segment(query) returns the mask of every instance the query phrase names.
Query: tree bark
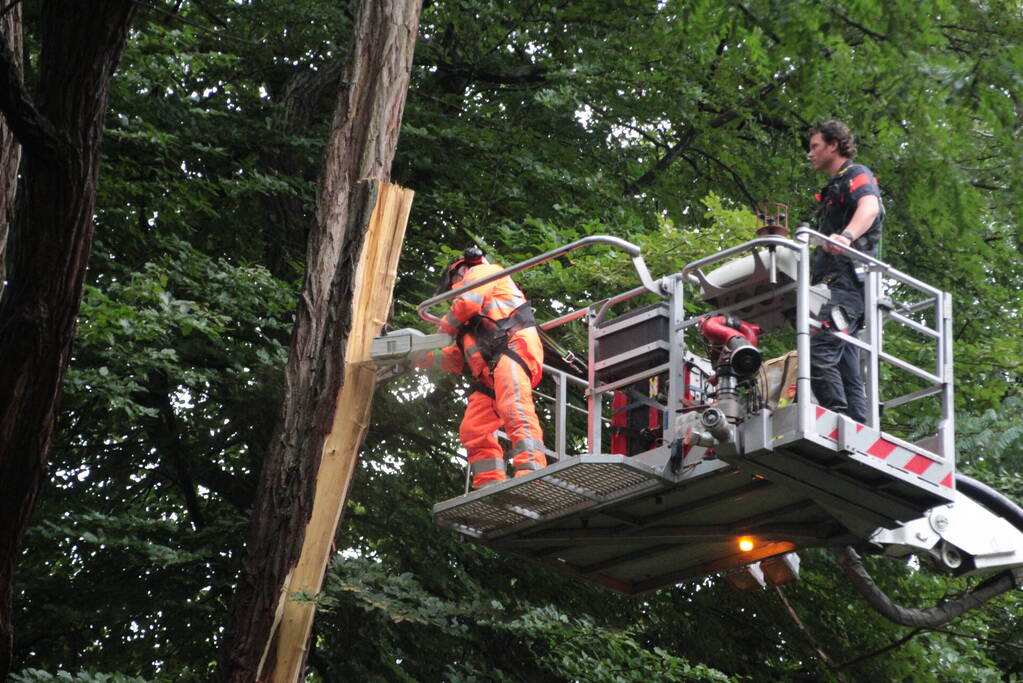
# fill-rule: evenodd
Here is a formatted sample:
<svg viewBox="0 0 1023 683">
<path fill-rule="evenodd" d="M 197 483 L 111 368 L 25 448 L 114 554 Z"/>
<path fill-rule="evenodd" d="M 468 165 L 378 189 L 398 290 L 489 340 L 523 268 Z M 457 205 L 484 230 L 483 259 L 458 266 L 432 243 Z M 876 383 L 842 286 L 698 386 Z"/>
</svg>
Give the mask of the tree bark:
<svg viewBox="0 0 1023 683">
<path fill-rule="evenodd" d="M 271 631 L 282 587 L 300 552 L 311 511 L 317 473 L 343 377 L 344 350 L 350 330 L 355 269 L 365 236 L 356 226 L 366 225 L 353 212 L 353 204 L 366 204 L 356 191 L 357 182 L 365 177 L 388 181 L 409 81 L 421 0 L 363 0 L 358 9 L 346 71 L 347 88 L 339 93 L 318 187 L 317 214 L 307 245 L 307 271 L 285 372 L 285 396 L 261 478 L 247 538 L 246 552 L 228 619 L 220 665 L 221 680 L 253 681 Z"/>
<path fill-rule="evenodd" d="M 43 4 L 41 12 L 41 54 L 35 99 L 21 86 L 10 50 L 0 52 L 0 110 L 22 146 L 24 190 L 20 199 L 9 248 L 9 283 L 0 298 L 0 679 L 10 671 L 13 631 L 11 620 L 12 583 L 16 557 L 37 495 L 52 442 L 61 382 L 67 367 L 94 230 L 93 218 L 100 149 L 110 80 L 122 54 L 136 5 L 126 0 L 52 0 Z"/>
<path fill-rule="evenodd" d="M 5 117 L 0 116 L 0 295 L 3 291 L 5 278 L 6 248 L 10 225 L 14 212 L 14 203 L 17 185 L 17 173 L 21 156 L 21 147 L 7 123 Z M 11 8 L 0 19 L 0 50 L 9 55 L 8 60 L 13 73 L 12 77 L 21 82 L 23 78 L 22 52 L 23 48 L 22 35 L 21 7 L 19 3 Z"/>
</svg>

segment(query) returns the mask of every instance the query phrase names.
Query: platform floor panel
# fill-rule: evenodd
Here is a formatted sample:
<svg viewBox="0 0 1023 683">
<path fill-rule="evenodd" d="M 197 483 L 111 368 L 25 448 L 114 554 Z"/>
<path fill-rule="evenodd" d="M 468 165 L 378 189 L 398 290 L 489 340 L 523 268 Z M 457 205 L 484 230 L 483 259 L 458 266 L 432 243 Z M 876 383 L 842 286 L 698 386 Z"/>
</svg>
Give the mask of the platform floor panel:
<svg viewBox="0 0 1023 683">
<path fill-rule="evenodd" d="M 888 434 L 865 427 L 818 406 L 814 406 L 813 421 L 807 434 L 798 431 L 797 406 L 793 405 L 777 411 L 769 422 L 766 438 L 769 448 L 751 448 L 734 462 L 770 478 L 783 478 L 791 484 L 804 487 L 832 505 L 849 506 L 851 514 L 862 517 L 872 523 L 892 527 L 918 517 L 933 507 L 951 502 L 953 498 L 954 463 L 913 444 L 906 443 Z M 757 434 L 743 441 L 756 445 L 765 438 Z M 757 423 L 750 421 L 742 429 L 757 429 Z"/>
<path fill-rule="evenodd" d="M 624 500 L 615 505 L 536 525 L 493 540 L 491 546 L 539 558 L 555 558 L 573 566 L 585 574 L 599 571 L 623 581 L 643 580 L 683 568 L 716 560 L 723 554 L 734 555 L 736 539 L 749 534 L 761 543 L 794 540 L 804 545 L 819 544 L 845 532 L 829 513 L 806 496 L 764 480 L 755 480 L 740 472 L 725 472 L 716 477 L 732 484 L 731 489 L 721 489 L 713 498 L 684 486 L 631 500 Z"/>
</svg>

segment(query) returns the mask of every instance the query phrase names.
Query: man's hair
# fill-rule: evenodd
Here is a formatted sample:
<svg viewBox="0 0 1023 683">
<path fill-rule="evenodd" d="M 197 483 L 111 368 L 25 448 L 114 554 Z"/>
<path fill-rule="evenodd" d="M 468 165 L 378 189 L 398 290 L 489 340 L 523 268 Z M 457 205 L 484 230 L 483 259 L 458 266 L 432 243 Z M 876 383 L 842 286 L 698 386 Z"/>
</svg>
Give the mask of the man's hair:
<svg viewBox="0 0 1023 683">
<path fill-rule="evenodd" d="M 807 144 L 809 144 L 809 138 L 815 134 L 819 133 L 826 144 L 838 142 L 838 153 L 842 156 L 851 159 L 855 157 L 858 152 L 853 134 L 845 123 L 837 120 L 829 120 L 813 126 L 809 131 L 807 137 Z"/>
</svg>

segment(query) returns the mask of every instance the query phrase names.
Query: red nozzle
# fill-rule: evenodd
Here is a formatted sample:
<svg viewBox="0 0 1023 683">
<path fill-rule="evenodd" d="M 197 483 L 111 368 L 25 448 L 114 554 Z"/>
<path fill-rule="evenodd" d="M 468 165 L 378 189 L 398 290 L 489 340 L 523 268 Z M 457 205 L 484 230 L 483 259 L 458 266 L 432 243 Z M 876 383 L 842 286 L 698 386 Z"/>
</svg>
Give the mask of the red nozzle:
<svg viewBox="0 0 1023 683">
<path fill-rule="evenodd" d="M 761 330 L 759 325 L 747 323 L 731 316 L 723 316 L 703 317 L 698 324 L 698 329 L 708 342 L 719 345 L 726 345 L 733 337 L 740 336 L 754 346 L 757 345 Z"/>
</svg>

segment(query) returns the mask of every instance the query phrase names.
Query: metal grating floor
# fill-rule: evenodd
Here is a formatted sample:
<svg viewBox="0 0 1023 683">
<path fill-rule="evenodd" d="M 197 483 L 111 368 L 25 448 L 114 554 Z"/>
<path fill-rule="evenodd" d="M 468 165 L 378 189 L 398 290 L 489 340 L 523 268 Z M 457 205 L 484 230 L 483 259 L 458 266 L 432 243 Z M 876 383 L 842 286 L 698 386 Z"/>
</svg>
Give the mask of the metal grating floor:
<svg viewBox="0 0 1023 683">
<path fill-rule="evenodd" d="M 671 483 L 640 463 L 628 461 L 624 456 L 582 456 L 572 458 L 527 475 L 440 503 L 433 508 L 438 524 L 478 538 L 487 538 L 511 531 L 521 523 L 534 524 L 606 504 L 624 496 L 631 496 L 639 492 Z"/>
<path fill-rule="evenodd" d="M 633 489 L 638 486 L 645 488 L 654 484 L 649 474 L 633 469 L 624 464 L 609 464 L 587 463 L 583 462 L 578 466 L 567 470 L 557 478 L 591 492 L 596 495 L 604 497 L 620 492 Z"/>
</svg>

